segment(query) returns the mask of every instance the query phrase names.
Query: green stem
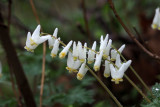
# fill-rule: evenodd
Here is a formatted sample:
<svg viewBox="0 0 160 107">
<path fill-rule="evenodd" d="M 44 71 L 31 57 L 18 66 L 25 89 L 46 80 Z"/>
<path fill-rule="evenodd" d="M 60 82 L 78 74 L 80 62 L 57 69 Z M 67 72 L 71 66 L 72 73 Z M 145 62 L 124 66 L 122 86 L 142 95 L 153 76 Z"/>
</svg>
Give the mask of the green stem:
<svg viewBox="0 0 160 107">
<path fill-rule="evenodd" d="M 150 93 L 153 98 L 155 98 L 155 97 L 152 92 L 146 84 L 142 79 L 137 73 L 132 66 L 129 67 L 131 70 L 142 84 Z M 114 48 L 122 58 L 124 61 L 127 61 L 119 51 L 112 45 L 112 48 Z"/>
<path fill-rule="evenodd" d="M 137 86 L 125 73 L 124 76 L 136 89 L 146 100 L 149 104 L 151 101 L 139 88 Z"/>
<path fill-rule="evenodd" d="M 107 87 L 99 78 L 87 65 L 86 66 L 90 72 L 97 80 L 101 85 L 108 93 L 112 98 L 118 106 L 119 107 L 123 107 L 121 104 L 113 94 Z"/>
</svg>

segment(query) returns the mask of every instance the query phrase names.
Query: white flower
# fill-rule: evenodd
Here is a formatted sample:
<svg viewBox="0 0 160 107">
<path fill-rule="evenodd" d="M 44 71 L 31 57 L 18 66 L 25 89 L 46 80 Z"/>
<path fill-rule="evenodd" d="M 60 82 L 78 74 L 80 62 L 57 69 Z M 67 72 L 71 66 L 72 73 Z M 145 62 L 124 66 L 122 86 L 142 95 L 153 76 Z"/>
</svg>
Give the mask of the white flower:
<svg viewBox="0 0 160 107">
<path fill-rule="evenodd" d="M 115 60 L 118 53 L 117 52 L 114 48 L 112 51 L 111 49 L 111 58 Z M 126 44 L 123 45 L 118 49 L 119 53 L 122 53 L 123 49 L 124 51 L 125 45 Z"/>
<path fill-rule="evenodd" d="M 120 84 L 118 83 L 124 80 L 122 79 L 125 71 L 127 70 L 130 65 L 132 61 L 130 60 L 128 61 L 127 62 L 122 64 L 120 67 L 121 68 L 115 68 L 111 63 L 110 66 L 111 74 L 112 80 L 110 80 L 116 83 L 114 84 Z"/>
<path fill-rule="evenodd" d="M 51 52 L 51 56 L 52 58 L 56 57 L 57 54 L 59 50 L 59 45 L 60 43 L 59 42 L 60 38 L 58 38 L 57 40 L 56 38 L 55 44 L 54 42 L 53 48 Z"/>
<path fill-rule="evenodd" d="M 100 69 L 101 62 L 103 54 L 103 49 L 100 53 L 99 55 L 97 52 L 96 57 L 96 59 L 94 65 L 94 70 L 97 71 Z"/>
<path fill-rule="evenodd" d="M 61 59 L 65 57 L 66 56 L 68 52 L 70 47 L 71 47 L 73 41 L 70 41 L 64 48 L 59 55 L 59 59 L 60 57 Z"/>
<path fill-rule="evenodd" d="M 111 50 L 112 41 L 113 40 L 109 39 L 107 46 L 104 51 L 103 58 L 106 59 L 107 59 L 108 55 L 109 57 L 110 48 Z"/>
<path fill-rule="evenodd" d="M 103 35 L 101 35 L 100 42 L 101 45 L 103 41 Z"/>
<path fill-rule="evenodd" d="M 155 13 L 155 15 L 151 26 L 154 30 L 155 28 L 156 30 L 157 26 L 160 31 L 160 25 L 159 27 L 160 21 L 160 17 L 159 8 L 156 8 Z"/>
<path fill-rule="evenodd" d="M 86 66 L 86 61 L 84 61 L 84 62 L 81 66 L 78 73 L 77 74 L 77 78 L 78 80 L 82 80 L 86 73 L 87 73 L 88 69 L 89 68 L 84 67 Z"/>
<path fill-rule="evenodd" d="M 2 75 L 2 65 L 0 60 L 0 78 Z"/>
<path fill-rule="evenodd" d="M 89 50 L 88 55 L 88 64 L 90 64 L 94 62 L 95 54 L 95 52 L 94 52 L 96 48 L 96 41 L 93 43 L 92 50 Z"/>
<path fill-rule="evenodd" d="M 52 49 L 53 47 L 53 45 L 56 39 L 54 38 L 57 38 L 58 29 L 57 27 L 54 31 L 53 35 L 54 37 L 49 36 L 48 40 L 49 48 Z"/>
<path fill-rule="evenodd" d="M 110 60 L 110 57 L 109 56 L 107 61 L 106 59 L 105 61 L 105 66 L 104 75 L 103 73 L 104 77 L 108 78 L 110 75 L 110 71 L 111 73 L 109 65 L 110 63 L 108 60 Z"/>
<path fill-rule="evenodd" d="M 69 70 L 70 74 L 73 70 L 73 72 L 77 72 L 77 69 L 80 67 L 81 63 L 79 60 L 74 61 L 73 56 L 71 52 L 69 52 L 67 61 L 67 65 L 66 69 Z"/>
<path fill-rule="evenodd" d="M 77 60 L 78 56 L 78 46 L 76 46 L 76 42 L 74 42 L 73 45 L 73 57 L 74 61 Z"/>
<path fill-rule="evenodd" d="M 30 43 L 31 34 L 32 33 L 28 32 L 26 42 L 26 46 L 24 47 L 27 51 L 34 52 L 34 49 L 39 45 L 33 45 L 33 47 Z"/>
<path fill-rule="evenodd" d="M 107 47 L 108 37 L 108 33 L 103 41 L 103 36 L 101 36 L 100 49 L 100 51 L 105 51 L 106 45 Z"/>
<path fill-rule="evenodd" d="M 78 54 L 79 58 L 82 63 L 84 62 L 86 58 L 86 53 L 87 51 L 86 46 L 87 48 L 87 43 L 84 44 L 84 48 L 82 48 L 82 46 L 81 42 L 78 41 Z"/>
<path fill-rule="evenodd" d="M 40 26 L 39 24 L 33 33 L 31 37 L 31 33 L 29 31 L 27 35 L 26 46 L 24 48 L 28 51 L 34 52 L 34 49 L 40 44 L 47 40 L 50 36 L 40 36 Z"/>
<path fill-rule="evenodd" d="M 118 53 L 116 57 L 115 65 L 119 68 L 122 66 L 122 61 L 121 63 L 120 55 Z"/>
</svg>

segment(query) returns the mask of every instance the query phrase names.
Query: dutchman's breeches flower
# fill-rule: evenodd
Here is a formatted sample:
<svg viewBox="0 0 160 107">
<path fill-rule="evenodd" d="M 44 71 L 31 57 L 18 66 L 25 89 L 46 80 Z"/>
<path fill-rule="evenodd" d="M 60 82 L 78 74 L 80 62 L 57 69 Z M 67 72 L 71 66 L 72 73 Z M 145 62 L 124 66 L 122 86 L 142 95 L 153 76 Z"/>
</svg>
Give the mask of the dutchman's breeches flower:
<svg viewBox="0 0 160 107">
<path fill-rule="evenodd" d="M 107 61 L 106 59 L 105 61 L 105 66 L 104 75 L 103 73 L 104 77 L 108 78 L 110 75 L 110 71 L 111 73 L 109 65 L 110 63 L 108 60 L 110 60 L 110 57 L 109 56 Z"/>
<path fill-rule="evenodd" d="M 26 42 L 26 46 L 24 48 L 28 51 L 34 52 L 34 49 L 40 44 L 46 41 L 50 36 L 49 35 L 45 36 L 40 36 L 40 26 L 39 24 L 33 33 L 31 37 L 31 33 L 29 31 L 28 33 Z"/>
<path fill-rule="evenodd" d="M 87 73 L 88 69 L 89 68 L 84 67 L 86 66 L 86 60 L 81 66 L 78 73 L 77 74 L 77 78 L 78 80 L 82 80 L 86 73 Z"/>
<path fill-rule="evenodd" d="M 53 48 L 51 52 L 51 56 L 52 58 L 56 57 L 57 54 L 59 50 L 59 42 L 60 38 L 58 38 L 57 40 L 56 38 L 55 44 L 54 42 Z"/>
<path fill-rule="evenodd" d="M 86 50 L 87 44 L 85 42 L 84 47 L 83 49 L 82 46 L 81 42 L 78 41 L 78 53 L 79 59 L 81 62 L 82 63 L 85 61 L 86 57 L 86 56 L 87 48 Z"/>
<path fill-rule="evenodd" d="M 109 55 L 110 49 L 111 49 L 112 41 L 113 40 L 109 39 L 107 46 L 104 51 L 103 55 L 103 59 L 107 59 Z"/>
<path fill-rule="evenodd" d="M 94 62 L 95 54 L 95 52 L 94 52 L 96 48 L 96 41 L 93 43 L 92 50 L 89 50 L 88 55 L 88 64 L 90 64 Z"/>
<path fill-rule="evenodd" d="M 114 67 L 111 63 L 110 66 L 111 74 L 112 80 L 110 80 L 116 83 L 114 84 L 120 84 L 118 83 L 123 81 L 122 77 L 123 78 L 124 73 L 128 68 L 130 65 L 132 61 L 130 60 L 128 61 L 127 62 L 122 64 L 120 68 L 118 68 Z"/>
<path fill-rule="evenodd" d="M 58 28 L 57 28 L 54 30 L 53 37 L 50 36 L 48 39 L 49 49 L 52 49 L 56 39 L 54 38 L 57 38 Z"/>
<path fill-rule="evenodd" d="M 59 59 L 60 57 L 61 59 L 65 57 L 66 56 L 68 52 L 70 47 L 71 47 L 73 41 L 70 41 L 66 46 L 65 48 L 64 46 L 64 48 L 59 55 Z"/>
<path fill-rule="evenodd" d="M 151 27 L 154 29 L 158 28 L 159 31 L 160 29 L 160 13 L 159 8 L 156 8 L 155 13 L 155 14 Z"/>
<path fill-rule="evenodd" d="M 71 52 L 69 52 L 67 61 L 67 65 L 66 69 L 69 70 L 70 74 L 72 72 L 77 72 L 77 69 L 80 67 L 81 63 L 79 60 L 74 61 L 73 56 Z"/>
<path fill-rule="evenodd" d="M 118 53 L 114 48 L 112 51 L 111 49 L 111 60 L 115 60 Z M 124 49 L 125 48 L 125 44 L 123 45 L 118 49 L 119 53 L 123 53 L 122 52 Z"/>
<path fill-rule="evenodd" d="M 73 57 L 74 61 L 78 59 L 78 46 L 76 46 L 76 42 L 74 42 L 73 45 Z"/>
<path fill-rule="evenodd" d="M 103 36 L 101 36 L 100 48 L 99 51 L 103 51 L 104 52 L 107 45 L 108 39 L 108 33 L 103 41 L 102 38 L 103 40 Z"/>
<path fill-rule="evenodd" d="M 101 62 L 103 54 L 103 51 L 101 51 L 99 55 L 97 52 L 96 57 L 96 59 L 94 65 L 94 70 L 97 71 L 100 69 Z"/>
</svg>

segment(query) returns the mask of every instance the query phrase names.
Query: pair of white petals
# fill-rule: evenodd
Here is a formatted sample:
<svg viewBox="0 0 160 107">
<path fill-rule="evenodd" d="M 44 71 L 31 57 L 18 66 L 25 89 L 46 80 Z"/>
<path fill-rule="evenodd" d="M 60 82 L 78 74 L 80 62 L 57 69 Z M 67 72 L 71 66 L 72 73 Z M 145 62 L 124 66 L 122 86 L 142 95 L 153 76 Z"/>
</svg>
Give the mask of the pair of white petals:
<svg viewBox="0 0 160 107">
<path fill-rule="evenodd" d="M 125 71 L 126 71 L 131 64 L 132 61 L 130 60 L 126 61 L 128 62 L 122 63 L 121 61 L 119 53 L 116 57 L 115 66 L 112 64 L 110 64 L 107 60 L 105 63 L 105 70 L 106 70 L 104 75 L 105 77 L 109 76 L 110 72 L 111 73 L 112 81 L 116 83 L 116 84 L 120 84 L 118 83 L 124 80 L 122 79 Z M 108 66 L 109 68 L 110 69 L 107 68 Z"/>
<path fill-rule="evenodd" d="M 40 36 L 40 30 L 41 26 L 39 25 L 38 25 L 32 35 L 31 34 L 29 31 L 27 35 L 26 46 L 24 47 L 27 51 L 34 52 L 34 49 L 40 44 L 46 41 L 47 39 L 49 43 L 49 47 L 52 47 L 54 45 L 55 39 L 49 35 L 44 36 Z M 56 28 L 53 34 L 53 36 L 57 37 L 57 35 L 58 29 Z"/>
<path fill-rule="evenodd" d="M 70 74 L 72 72 L 78 72 L 77 74 L 77 78 L 78 80 L 82 80 L 86 73 L 87 73 L 88 69 L 86 67 L 86 61 L 83 62 L 83 65 L 79 59 L 78 59 L 75 61 L 74 62 L 73 55 L 71 52 L 69 52 L 67 61 L 67 65 L 66 69 L 69 70 Z M 78 70 L 79 68 L 79 71 Z"/>
<path fill-rule="evenodd" d="M 110 48 L 111 50 L 112 40 L 110 39 L 108 40 L 109 35 L 107 34 L 104 40 L 103 41 L 103 36 L 101 36 L 100 41 L 100 52 L 103 51 L 103 58 L 106 59 L 107 59 L 108 55 L 109 57 Z"/>
</svg>

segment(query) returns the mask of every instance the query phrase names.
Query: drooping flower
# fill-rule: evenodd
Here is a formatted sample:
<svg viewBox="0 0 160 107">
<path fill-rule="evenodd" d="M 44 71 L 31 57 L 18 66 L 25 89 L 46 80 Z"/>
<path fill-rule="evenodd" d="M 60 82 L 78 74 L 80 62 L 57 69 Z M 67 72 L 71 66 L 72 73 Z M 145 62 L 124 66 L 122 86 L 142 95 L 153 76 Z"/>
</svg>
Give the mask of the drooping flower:
<svg viewBox="0 0 160 107">
<path fill-rule="evenodd" d="M 113 64 L 110 64 L 111 75 L 112 79 L 111 81 L 115 82 L 115 84 L 120 84 L 118 83 L 123 81 L 123 77 L 124 73 L 128 68 L 130 65 L 132 61 L 130 60 L 128 60 L 128 61 L 124 63 L 118 68 L 113 66 Z M 117 66 L 117 65 L 116 64 L 116 66 Z"/>
<path fill-rule="evenodd" d="M 160 31 L 160 13 L 159 8 L 156 8 L 155 13 L 155 14 L 151 27 L 154 29 L 158 28 Z"/>
<path fill-rule="evenodd" d="M 81 42 L 78 41 L 78 53 L 79 59 L 82 63 L 86 60 L 86 56 L 87 48 L 86 50 L 87 44 L 87 43 L 84 44 L 84 48 L 82 48 L 82 46 Z"/>
<path fill-rule="evenodd" d="M 104 51 L 103 58 L 106 59 L 108 58 L 111 47 L 112 43 L 112 41 L 113 40 L 109 39 L 108 43 Z"/>
<path fill-rule="evenodd" d="M 54 48 L 53 47 L 53 43 L 54 44 L 56 39 L 54 38 L 57 38 L 58 28 L 57 28 L 54 30 L 53 37 L 49 36 L 48 40 L 49 48 L 50 49 Z"/>
<path fill-rule="evenodd" d="M 34 52 L 34 49 L 39 45 L 33 45 L 33 47 L 30 43 L 31 34 L 32 33 L 28 32 L 26 42 L 26 46 L 24 47 L 27 51 Z"/>
<path fill-rule="evenodd" d="M 74 62 L 73 56 L 71 52 L 69 52 L 67 61 L 67 65 L 66 69 L 69 70 L 70 74 L 72 72 L 77 72 L 77 69 L 80 67 L 81 63 L 78 59 L 75 61 Z"/>
<path fill-rule="evenodd" d="M 78 46 L 76 46 L 76 42 L 74 42 L 73 45 L 73 57 L 74 61 L 78 59 Z"/>
<path fill-rule="evenodd" d="M 103 36 L 101 36 L 100 49 L 99 51 L 103 51 L 104 52 L 107 45 L 108 39 L 108 33 L 103 41 L 102 38 L 103 40 Z"/>
<path fill-rule="evenodd" d="M 64 48 L 59 55 L 59 59 L 60 57 L 61 59 L 65 57 L 66 56 L 68 52 L 70 47 L 71 47 L 73 41 L 70 41 Z"/>
<path fill-rule="evenodd" d="M 106 59 L 105 61 L 105 66 L 104 75 L 103 73 L 104 77 L 108 78 L 110 75 L 110 71 L 111 73 L 109 65 L 110 63 L 108 60 L 110 60 L 110 57 L 109 56 L 107 61 Z"/>
<path fill-rule="evenodd" d="M 81 66 L 78 73 L 77 74 L 77 78 L 78 80 L 82 80 L 86 73 L 87 73 L 88 69 L 89 68 L 84 67 L 86 66 L 86 61 L 84 61 L 84 62 Z"/>
<path fill-rule="evenodd" d="M 95 52 L 94 52 L 96 48 L 96 41 L 93 43 L 92 50 L 89 50 L 88 55 L 88 64 L 90 64 L 94 62 L 95 54 Z"/>
<path fill-rule="evenodd" d="M 53 48 L 51 52 L 51 56 L 52 58 L 56 57 L 57 54 L 59 50 L 59 45 L 60 43 L 59 42 L 60 38 L 58 38 L 57 40 L 56 38 L 55 44 L 54 42 Z"/>
<path fill-rule="evenodd" d="M 26 42 L 26 46 L 24 47 L 27 51 L 34 52 L 34 49 L 40 44 L 47 40 L 50 36 L 40 36 L 40 26 L 39 24 L 33 33 L 31 37 L 31 33 L 29 32 L 28 31 Z"/>
<path fill-rule="evenodd" d="M 115 60 L 118 53 L 117 52 L 114 48 L 112 51 L 111 49 L 111 57 L 114 61 Z M 124 51 L 125 45 L 126 44 L 123 45 L 118 49 L 119 53 L 122 53 L 123 49 Z"/>
<path fill-rule="evenodd" d="M 96 57 L 96 59 L 94 65 L 94 70 L 97 71 L 100 69 L 101 62 L 103 54 L 103 49 L 100 53 L 99 55 L 97 52 Z"/>
</svg>

